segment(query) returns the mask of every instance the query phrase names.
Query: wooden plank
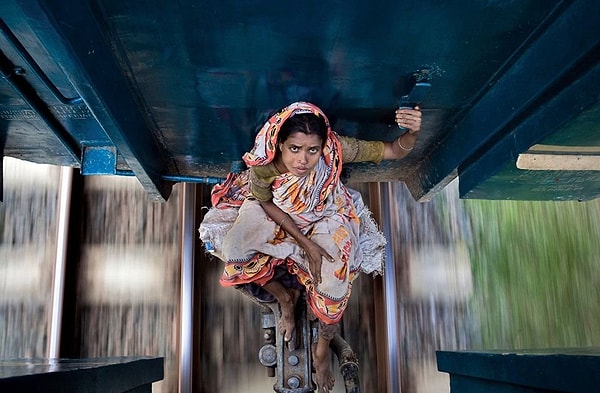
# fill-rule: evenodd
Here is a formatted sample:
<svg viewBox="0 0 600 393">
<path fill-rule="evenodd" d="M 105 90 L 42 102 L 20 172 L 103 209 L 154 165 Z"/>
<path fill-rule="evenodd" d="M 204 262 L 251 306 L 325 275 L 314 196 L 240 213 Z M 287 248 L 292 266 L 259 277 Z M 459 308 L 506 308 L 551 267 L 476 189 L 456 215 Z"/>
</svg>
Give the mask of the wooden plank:
<svg viewBox="0 0 600 393">
<path fill-rule="evenodd" d="M 517 159 L 517 168 L 526 170 L 537 171 L 600 171 L 600 148 L 594 147 L 570 147 L 558 146 L 554 152 L 548 151 L 530 150 L 524 153 L 521 153 Z M 586 152 L 597 151 L 597 154 L 591 154 Z"/>
</svg>

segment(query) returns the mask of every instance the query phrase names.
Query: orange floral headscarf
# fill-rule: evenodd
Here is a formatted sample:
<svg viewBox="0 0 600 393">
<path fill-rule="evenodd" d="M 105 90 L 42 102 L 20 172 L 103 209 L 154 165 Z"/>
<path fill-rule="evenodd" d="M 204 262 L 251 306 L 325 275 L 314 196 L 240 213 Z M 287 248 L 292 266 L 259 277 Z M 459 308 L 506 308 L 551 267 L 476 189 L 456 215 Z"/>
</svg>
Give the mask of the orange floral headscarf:
<svg viewBox="0 0 600 393">
<path fill-rule="evenodd" d="M 327 129 L 327 140 L 325 144 L 323 155 L 328 165 L 332 164 L 327 159 L 338 159 L 330 154 L 333 153 L 338 157 L 341 153 L 338 139 L 331 129 L 329 121 L 323 111 L 314 104 L 307 102 L 295 102 L 284 108 L 272 116 L 263 126 L 255 138 L 255 142 L 251 151 L 244 154 L 243 159 L 248 167 L 268 165 L 275 157 L 277 150 L 277 138 L 280 130 L 285 121 L 296 114 L 311 113 L 324 119 Z M 335 164 L 341 168 L 341 160 Z"/>
<path fill-rule="evenodd" d="M 331 129 L 329 121 L 323 111 L 314 104 L 307 102 L 295 102 L 284 108 L 269 118 L 256 136 L 254 145 L 251 151 L 244 154 L 242 158 L 248 167 L 269 165 L 275 157 L 277 152 L 277 138 L 280 130 L 285 121 L 296 114 L 307 113 L 312 113 L 323 118 L 327 127 L 327 138 L 323 150 L 323 160 L 327 169 L 320 174 L 321 179 L 319 182 L 318 201 L 323 202 L 331 192 L 334 187 L 338 184 L 342 168 L 342 152 L 340 142 L 336 135 Z M 212 192 L 213 206 L 226 201 L 230 204 L 239 206 L 246 196 L 241 194 L 247 193 L 247 176 L 238 176 L 231 173 L 224 183 L 215 187 Z M 231 196 L 233 189 L 237 189 L 236 196 Z"/>
<path fill-rule="evenodd" d="M 249 167 L 266 165 L 273 161 L 277 152 L 277 138 L 282 126 L 287 119 L 297 114 L 310 113 L 323 118 L 327 127 L 327 139 L 324 146 L 322 155 L 325 165 L 325 169 L 316 175 L 321 178 L 316 182 L 319 186 L 314 195 L 317 205 L 322 205 L 316 208 L 320 210 L 324 201 L 331 193 L 333 188 L 338 184 L 342 168 L 342 155 L 340 142 L 336 135 L 331 129 L 330 124 L 328 119 L 322 110 L 314 104 L 307 102 L 296 102 L 291 104 L 272 116 L 261 129 L 256 137 L 254 146 L 250 152 L 244 154 L 243 160 Z"/>
</svg>

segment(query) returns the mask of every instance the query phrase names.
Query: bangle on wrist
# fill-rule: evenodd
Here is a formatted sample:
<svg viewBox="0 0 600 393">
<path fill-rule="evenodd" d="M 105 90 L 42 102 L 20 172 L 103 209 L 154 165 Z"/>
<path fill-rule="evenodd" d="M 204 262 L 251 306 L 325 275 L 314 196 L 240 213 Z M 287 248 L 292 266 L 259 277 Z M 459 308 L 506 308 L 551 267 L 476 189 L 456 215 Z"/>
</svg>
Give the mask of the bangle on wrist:
<svg viewBox="0 0 600 393">
<path fill-rule="evenodd" d="M 401 140 L 402 136 L 400 136 L 396 141 L 398 145 L 401 149 L 405 151 L 409 151 L 413 150 L 414 146 L 409 148 L 406 147 L 402 145 Z"/>
</svg>

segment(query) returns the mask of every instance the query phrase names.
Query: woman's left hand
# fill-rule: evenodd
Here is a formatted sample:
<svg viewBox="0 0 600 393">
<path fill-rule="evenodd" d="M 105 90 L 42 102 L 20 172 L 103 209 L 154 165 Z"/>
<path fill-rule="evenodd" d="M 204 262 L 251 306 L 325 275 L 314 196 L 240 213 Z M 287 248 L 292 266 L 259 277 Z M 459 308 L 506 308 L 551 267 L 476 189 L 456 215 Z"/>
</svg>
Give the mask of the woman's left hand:
<svg viewBox="0 0 600 393">
<path fill-rule="evenodd" d="M 414 134 L 418 133 L 421 129 L 421 125 L 422 115 L 419 107 L 418 106 L 413 109 L 409 108 L 400 108 L 395 111 L 395 120 L 399 127 L 407 128 L 410 134 Z"/>
<path fill-rule="evenodd" d="M 323 257 L 327 261 L 332 263 L 334 260 L 323 248 L 316 243 L 308 239 L 308 244 L 304 245 L 304 250 L 309 263 L 309 269 L 315 283 L 320 284 L 322 280 L 321 275 L 321 269 Z"/>
</svg>

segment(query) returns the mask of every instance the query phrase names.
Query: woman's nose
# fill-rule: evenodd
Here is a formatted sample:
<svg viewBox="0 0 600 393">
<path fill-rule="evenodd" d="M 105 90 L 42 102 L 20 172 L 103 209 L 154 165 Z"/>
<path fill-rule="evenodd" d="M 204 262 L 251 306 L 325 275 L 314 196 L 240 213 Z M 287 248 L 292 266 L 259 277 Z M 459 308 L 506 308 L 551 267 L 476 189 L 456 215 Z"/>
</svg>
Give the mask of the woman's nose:
<svg viewBox="0 0 600 393">
<path fill-rule="evenodd" d="M 299 162 L 303 164 L 307 163 L 308 161 L 308 157 L 307 153 L 301 153 L 299 156 Z"/>
</svg>

